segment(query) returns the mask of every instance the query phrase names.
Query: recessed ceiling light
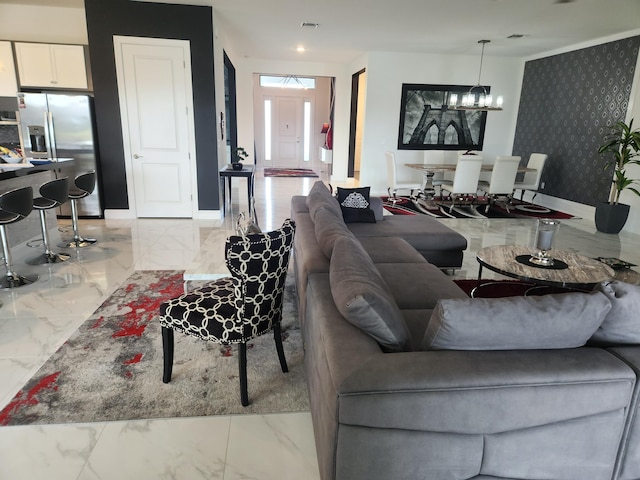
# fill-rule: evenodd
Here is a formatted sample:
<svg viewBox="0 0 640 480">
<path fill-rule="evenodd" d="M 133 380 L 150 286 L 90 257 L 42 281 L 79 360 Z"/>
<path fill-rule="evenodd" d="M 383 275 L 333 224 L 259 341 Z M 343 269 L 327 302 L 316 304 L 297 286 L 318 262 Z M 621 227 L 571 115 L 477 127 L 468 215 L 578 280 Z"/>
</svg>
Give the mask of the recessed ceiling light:
<svg viewBox="0 0 640 480">
<path fill-rule="evenodd" d="M 305 51 L 305 47 L 303 46 L 298 46 L 296 49 L 297 52 L 302 53 Z"/>
<path fill-rule="evenodd" d="M 301 27 L 305 28 L 305 27 L 317 29 L 319 26 L 319 24 L 318 23 L 310 22 L 302 22 L 301 25 Z"/>
</svg>

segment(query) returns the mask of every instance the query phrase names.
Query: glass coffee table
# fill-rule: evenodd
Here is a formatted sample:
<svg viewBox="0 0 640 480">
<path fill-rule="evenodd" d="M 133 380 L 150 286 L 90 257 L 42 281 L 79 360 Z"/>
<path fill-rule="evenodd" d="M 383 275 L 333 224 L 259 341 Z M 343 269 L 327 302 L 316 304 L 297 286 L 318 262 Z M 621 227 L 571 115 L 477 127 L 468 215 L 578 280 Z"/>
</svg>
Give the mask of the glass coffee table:
<svg viewBox="0 0 640 480">
<path fill-rule="evenodd" d="M 490 270 L 503 275 L 520 280 L 525 283 L 531 284 L 532 288 L 543 286 L 586 291 L 590 290 L 598 283 L 612 279 L 615 275 L 614 270 L 606 264 L 594 259 L 566 251 L 553 251 L 553 258 L 558 261 L 551 267 L 541 267 L 526 263 L 526 258 L 532 254 L 532 248 L 524 246 L 510 245 L 496 245 L 486 247 L 479 250 L 476 257 L 479 264 L 478 285 L 474 291 L 481 286 L 482 272 L 485 267 Z"/>
</svg>

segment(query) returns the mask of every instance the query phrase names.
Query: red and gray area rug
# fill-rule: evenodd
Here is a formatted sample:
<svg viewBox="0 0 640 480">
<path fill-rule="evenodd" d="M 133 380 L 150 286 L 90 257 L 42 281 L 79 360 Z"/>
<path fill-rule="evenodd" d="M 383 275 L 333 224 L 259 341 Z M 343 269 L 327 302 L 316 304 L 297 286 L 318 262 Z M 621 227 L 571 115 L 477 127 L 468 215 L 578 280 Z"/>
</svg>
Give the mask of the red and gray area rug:
<svg viewBox="0 0 640 480">
<path fill-rule="evenodd" d="M 268 167 L 264 169 L 264 176 L 267 177 L 319 177 L 313 170 L 309 169 L 287 168 L 270 168 Z"/>
<path fill-rule="evenodd" d="M 400 196 L 395 204 L 386 197 L 382 197 L 385 209 L 395 215 L 409 215 L 424 214 L 439 218 L 542 218 L 565 219 L 575 218 L 573 215 L 526 202 L 521 202 L 513 199 L 513 204 L 508 206 L 503 202 L 497 202 L 493 204 L 486 210 L 488 200 L 483 197 L 468 203 L 457 205 L 450 211 L 450 200 L 437 197 L 427 200 L 421 198 L 416 200 L 406 196 Z"/>
<path fill-rule="evenodd" d="M 248 407 L 241 407 L 239 395 L 238 364 L 235 347 L 217 345 L 176 333 L 173 378 L 169 384 L 162 384 L 163 353 L 158 313 L 161 302 L 183 293 L 182 271 L 137 271 L 121 285 L 43 366 L 0 413 L 0 425 L 76 423 L 241 413 L 269 413 L 308 410 L 308 394 L 303 369 L 303 353 L 292 278 L 288 278 L 283 317 L 283 342 L 289 369 L 287 375 L 281 372 L 272 334 L 265 334 L 249 343 L 247 355 L 249 395 L 251 403 Z"/>
</svg>

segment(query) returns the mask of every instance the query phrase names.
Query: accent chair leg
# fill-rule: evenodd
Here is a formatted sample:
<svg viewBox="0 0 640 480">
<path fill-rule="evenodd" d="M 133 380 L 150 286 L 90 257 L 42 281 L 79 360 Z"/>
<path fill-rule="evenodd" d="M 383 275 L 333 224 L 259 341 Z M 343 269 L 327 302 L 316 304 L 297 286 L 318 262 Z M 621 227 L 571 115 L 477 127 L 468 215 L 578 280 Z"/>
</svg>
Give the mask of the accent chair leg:
<svg viewBox="0 0 640 480">
<path fill-rule="evenodd" d="M 239 343 L 238 346 L 239 372 L 240 384 L 241 404 L 245 407 L 249 405 L 248 393 L 247 374 L 246 346 L 246 343 Z"/>
<path fill-rule="evenodd" d="M 288 372 L 288 368 L 283 348 L 281 330 L 281 326 L 279 322 L 274 324 L 273 328 L 274 338 L 279 359 L 282 371 L 282 372 L 286 373 Z"/>
<path fill-rule="evenodd" d="M 169 383 L 171 379 L 172 373 L 173 360 L 174 352 L 174 332 L 172 328 L 162 327 L 162 332 L 163 354 L 164 360 L 163 383 Z"/>
</svg>

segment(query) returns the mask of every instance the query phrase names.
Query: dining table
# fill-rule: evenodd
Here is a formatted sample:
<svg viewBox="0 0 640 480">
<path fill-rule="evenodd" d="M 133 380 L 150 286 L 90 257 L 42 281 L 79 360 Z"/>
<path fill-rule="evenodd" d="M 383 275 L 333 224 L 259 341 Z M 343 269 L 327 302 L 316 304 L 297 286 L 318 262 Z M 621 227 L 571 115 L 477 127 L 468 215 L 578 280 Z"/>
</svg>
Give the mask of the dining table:
<svg viewBox="0 0 640 480">
<path fill-rule="evenodd" d="M 433 178 L 436 172 L 455 172 L 456 168 L 456 163 L 405 163 L 404 165 L 410 168 L 422 171 L 424 180 L 422 187 L 423 193 L 428 197 L 433 197 L 435 194 L 435 190 L 433 186 Z M 536 172 L 536 169 L 524 166 L 518 166 L 518 173 Z M 487 164 L 482 164 L 481 172 L 491 172 L 493 168 L 493 164 Z"/>
</svg>

